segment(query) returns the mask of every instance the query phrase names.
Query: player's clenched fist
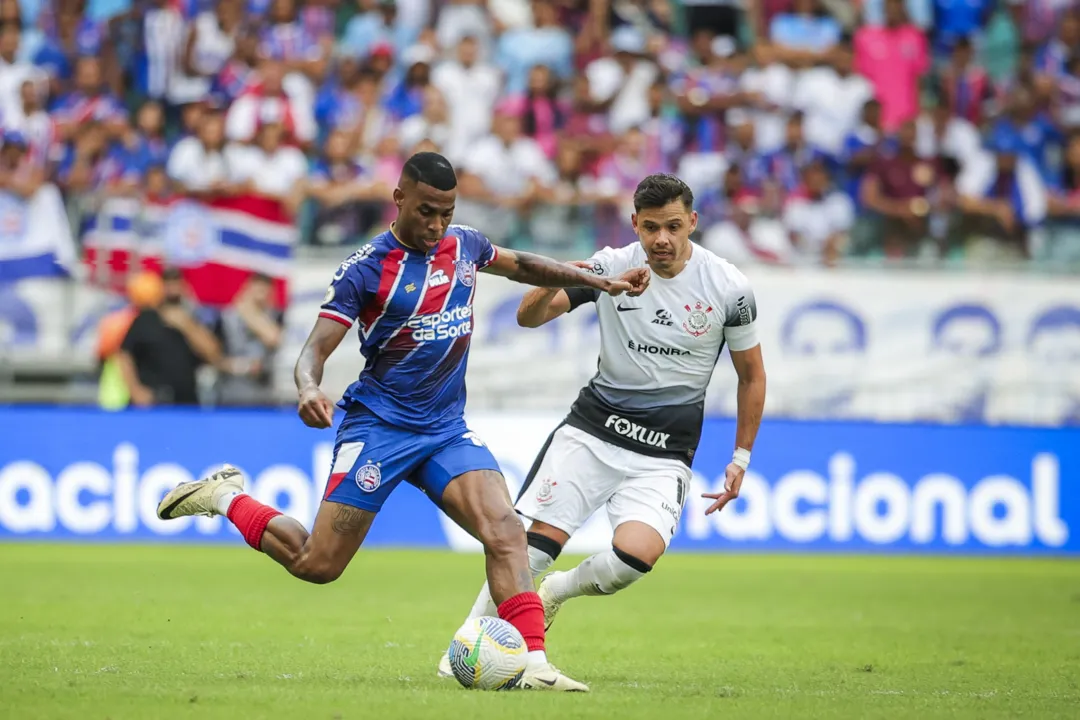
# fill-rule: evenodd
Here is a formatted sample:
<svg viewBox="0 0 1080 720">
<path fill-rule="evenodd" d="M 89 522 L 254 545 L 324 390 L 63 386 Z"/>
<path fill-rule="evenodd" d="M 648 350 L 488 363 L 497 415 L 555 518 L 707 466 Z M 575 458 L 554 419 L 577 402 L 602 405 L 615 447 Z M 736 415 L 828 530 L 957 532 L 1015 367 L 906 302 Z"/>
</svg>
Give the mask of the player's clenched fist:
<svg viewBox="0 0 1080 720">
<path fill-rule="evenodd" d="M 640 296 L 648 287 L 651 277 L 651 270 L 647 267 L 640 267 L 638 268 L 632 268 L 622 273 L 618 279 L 625 282 L 629 283 L 632 288 L 626 292 L 629 296 L 634 297 Z"/>
<path fill-rule="evenodd" d="M 300 392 L 298 412 L 303 422 L 310 427 L 317 428 L 330 428 L 333 423 L 333 404 L 318 387 L 308 387 Z"/>
</svg>

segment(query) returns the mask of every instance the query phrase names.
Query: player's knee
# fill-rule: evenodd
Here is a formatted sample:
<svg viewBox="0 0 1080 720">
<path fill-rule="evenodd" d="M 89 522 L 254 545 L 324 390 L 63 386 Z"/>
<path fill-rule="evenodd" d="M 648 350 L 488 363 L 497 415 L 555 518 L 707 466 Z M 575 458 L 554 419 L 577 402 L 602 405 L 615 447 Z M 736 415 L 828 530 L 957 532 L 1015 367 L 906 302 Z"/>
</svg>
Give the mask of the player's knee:
<svg viewBox="0 0 1080 720">
<path fill-rule="evenodd" d="M 489 554 L 498 555 L 510 554 L 516 551 L 524 550 L 526 545 L 524 529 L 520 519 L 512 508 L 507 507 L 486 518 L 480 523 L 479 532 L 480 539 Z"/>
<path fill-rule="evenodd" d="M 292 574 L 302 580 L 315 584 L 327 584 L 334 581 L 340 577 L 344 568 L 332 562 L 313 558 L 309 555 L 301 555 L 289 569 Z"/>
<path fill-rule="evenodd" d="M 635 555 L 625 551 L 614 545 L 612 549 L 615 560 L 612 564 L 610 575 L 607 579 L 608 591 L 612 593 L 624 589 L 638 580 L 651 571 L 653 564 Z"/>
</svg>

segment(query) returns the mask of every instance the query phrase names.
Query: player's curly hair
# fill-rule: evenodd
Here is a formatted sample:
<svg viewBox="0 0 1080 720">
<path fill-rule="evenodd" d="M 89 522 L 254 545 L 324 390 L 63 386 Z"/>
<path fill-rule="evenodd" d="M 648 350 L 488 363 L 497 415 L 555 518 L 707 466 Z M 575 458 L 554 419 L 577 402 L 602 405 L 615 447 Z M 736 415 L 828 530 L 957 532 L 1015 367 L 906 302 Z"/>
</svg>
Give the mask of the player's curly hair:
<svg viewBox="0 0 1080 720">
<path fill-rule="evenodd" d="M 634 194 L 634 201 L 635 213 L 645 209 L 660 208 L 676 200 L 680 200 L 688 212 L 692 209 L 694 197 L 692 191 L 688 185 L 675 175 L 666 173 L 658 173 L 647 176 L 639 183 Z"/>
</svg>

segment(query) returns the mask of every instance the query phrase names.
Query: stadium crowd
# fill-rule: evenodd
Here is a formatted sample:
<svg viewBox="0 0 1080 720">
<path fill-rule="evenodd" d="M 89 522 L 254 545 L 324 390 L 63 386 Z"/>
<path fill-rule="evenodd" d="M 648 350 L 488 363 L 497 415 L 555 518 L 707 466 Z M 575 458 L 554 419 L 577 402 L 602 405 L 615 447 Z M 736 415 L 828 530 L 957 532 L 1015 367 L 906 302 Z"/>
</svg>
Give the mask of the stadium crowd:
<svg viewBox="0 0 1080 720">
<path fill-rule="evenodd" d="M 1080 20 L 1077 0 L 683 0 L 166 0 L 0 0 L 0 186 L 24 194 L 46 181 L 60 188 L 75 227 L 108 196 L 145 200 L 252 193 L 282 202 L 313 245 L 351 245 L 392 218 L 391 191 L 405 157 L 421 148 L 443 151 L 462 171 L 457 221 L 481 227 L 494 241 L 568 255 L 632 241 L 629 198 L 638 179 L 654 171 L 676 171 L 695 188 L 701 220 L 698 240 L 739 261 L 832 263 L 846 256 L 1036 259 L 1059 265 L 1080 260 Z"/>
</svg>

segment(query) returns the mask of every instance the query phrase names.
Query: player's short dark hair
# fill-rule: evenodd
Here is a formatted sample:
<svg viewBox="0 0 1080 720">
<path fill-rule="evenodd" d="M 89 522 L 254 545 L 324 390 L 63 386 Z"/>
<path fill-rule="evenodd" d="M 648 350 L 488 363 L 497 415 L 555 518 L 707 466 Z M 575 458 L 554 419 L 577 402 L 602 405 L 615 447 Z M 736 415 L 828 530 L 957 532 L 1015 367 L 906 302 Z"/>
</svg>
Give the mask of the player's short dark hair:
<svg viewBox="0 0 1080 720">
<path fill-rule="evenodd" d="M 639 212 L 644 209 L 653 209 L 663 207 L 676 200 L 680 200 L 688 212 L 692 209 L 694 197 L 691 188 L 683 181 L 674 175 L 665 173 L 660 173 L 647 176 L 638 185 L 634 194 L 634 204 L 635 212 Z"/>
<path fill-rule="evenodd" d="M 418 184 L 425 184 L 441 191 L 448 191 L 456 188 L 457 182 L 455 171 L 449 161 L 440 154 L 433 152 L 418 152 L 410 157 L 406 162 L 403 168 L 403 175 Z"/>
</svg>

